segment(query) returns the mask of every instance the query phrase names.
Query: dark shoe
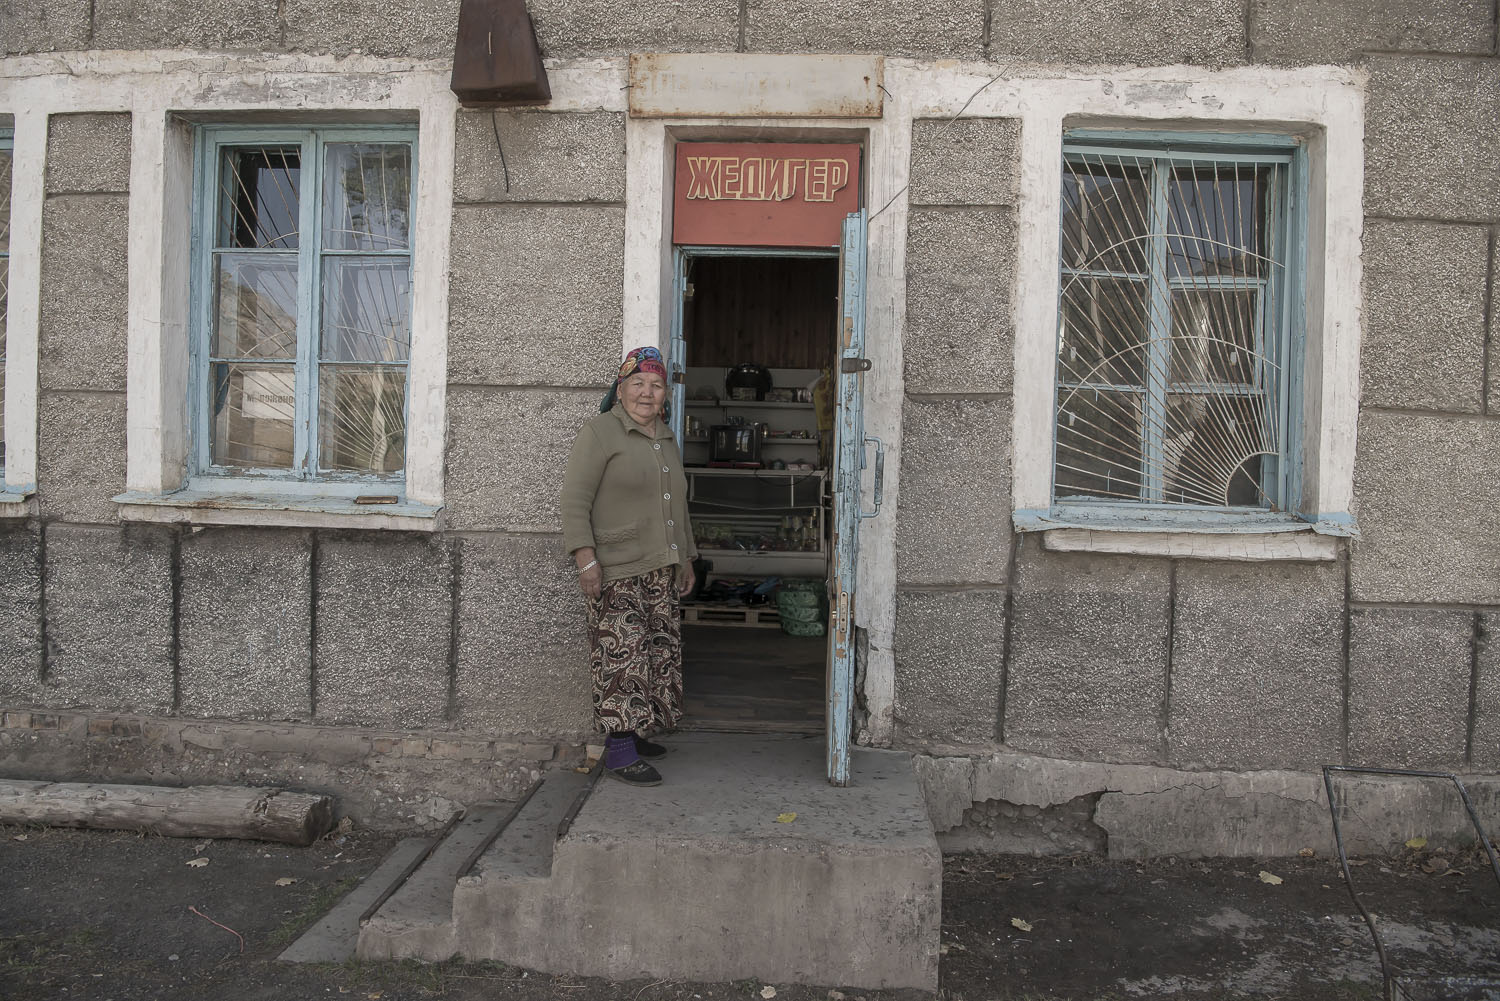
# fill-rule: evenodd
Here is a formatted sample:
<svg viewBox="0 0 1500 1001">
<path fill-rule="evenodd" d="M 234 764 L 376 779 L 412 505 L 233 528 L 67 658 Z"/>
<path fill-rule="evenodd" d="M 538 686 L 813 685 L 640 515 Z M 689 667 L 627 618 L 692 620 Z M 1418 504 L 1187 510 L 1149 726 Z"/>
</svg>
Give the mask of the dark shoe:
<svg viewBox="0 0 1500 1001">
<path fill-rule="evenodd" d="M 644 761 L 639 759 L 630 764 L 616 769 L 605 768 L 606 774 L 625 783 L 636 786 L 652 786 L 659 785 L 662 781 L 661 775 L 655 768 Z"/>
<path fill-rule="evenodd" d="M 643 758 L 656 759 L 665 756 L 668 752 L 669 748 L 638 735 L 635 738 L 635 746 L 638 755 Z"/>
</svg>

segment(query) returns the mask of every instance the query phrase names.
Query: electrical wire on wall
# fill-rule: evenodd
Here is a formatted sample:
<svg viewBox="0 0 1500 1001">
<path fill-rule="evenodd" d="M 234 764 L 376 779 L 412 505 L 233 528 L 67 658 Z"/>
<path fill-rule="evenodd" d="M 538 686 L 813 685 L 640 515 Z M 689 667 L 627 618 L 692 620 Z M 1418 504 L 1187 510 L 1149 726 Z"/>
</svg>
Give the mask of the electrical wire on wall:
<svg viewBox="0 0 1500 1001">
<path fill-rule="evenodd" d="M 1008 71 L 1019 63 L 1026 53 L 1022 52 L 1018 57 L 1004 66 L 993 76 L 973 92 L 958 110 L 948 120 L 934 139 L 941 139 L 981 93 L 1003 77 Z M 882 207 L 869 216 L 871 222 L 886 210 L 909 189 L 910 183 L 909 178 L 889 199 Z M 890 92 L 881 84 L 879 88 L 889 96 Z"/>
<path fill-rule="evenodd" d="M 502 167 L 505 190 L 507 194 L 511 191 L 511 186 L 506 158 L 504 153 L 498 128 L 498 111 L 492 111 L 492 128 Z"/>
</svg>

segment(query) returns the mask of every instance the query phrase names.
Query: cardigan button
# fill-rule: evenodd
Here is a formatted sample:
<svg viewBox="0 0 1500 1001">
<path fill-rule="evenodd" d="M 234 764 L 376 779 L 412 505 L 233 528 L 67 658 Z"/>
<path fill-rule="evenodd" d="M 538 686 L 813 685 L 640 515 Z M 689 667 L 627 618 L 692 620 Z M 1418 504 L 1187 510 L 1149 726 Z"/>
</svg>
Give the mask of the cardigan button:
<svg viewBox="0 0 1500 1001">
<path fill-rule="evenodd" d="M 662 448 L 661 447 L 660 443 L 656 443 L 652 445 L 655 450 L 659 450 Z"/>
<path fill-rule="evenodd" d="M 662 468 L 662 472 L 665 473 L 669 473 L 670 471 L 669 467 L 667 466 L 663 466 Z"/>
<path fill-rule="evenodd" d="M 667 500 L 670 500 L 671 496 L 672 495 L 668 492 L 663 494 L 663 498 Z"/>
</svg>

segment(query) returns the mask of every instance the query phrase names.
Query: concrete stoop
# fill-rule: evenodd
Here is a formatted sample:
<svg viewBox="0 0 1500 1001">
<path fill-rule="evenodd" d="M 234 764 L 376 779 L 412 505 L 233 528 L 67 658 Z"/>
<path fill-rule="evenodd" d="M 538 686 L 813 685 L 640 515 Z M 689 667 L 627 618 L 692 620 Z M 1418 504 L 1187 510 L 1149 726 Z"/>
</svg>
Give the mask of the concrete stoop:
<svg viewBox="0 0 1500 1001">
<path fill-rule="evenodd" d="M 587 780 L 576 773 L 553 772 L 467 874 L 453 883 L 457 868 L 495 823 L 501 807 L 474 809 L 359 932 L 360 958 L 491 959 L 543 971 L 622 979 L 642 977 L 715 981 L 745 979 L 858 987 L 936 989 L 941 905 L 941 857 L 909 754 L 855 749 L 849 788 L 833 788 L 823 779 L 823 738 L 725 734 L 685 734 L 671 738 L 672 753 L 657 764 L 666 781 L 646 790 L 604 778 L 598 782 L 564 836 L 556 839 L 557 826 Z"/>
</svg>

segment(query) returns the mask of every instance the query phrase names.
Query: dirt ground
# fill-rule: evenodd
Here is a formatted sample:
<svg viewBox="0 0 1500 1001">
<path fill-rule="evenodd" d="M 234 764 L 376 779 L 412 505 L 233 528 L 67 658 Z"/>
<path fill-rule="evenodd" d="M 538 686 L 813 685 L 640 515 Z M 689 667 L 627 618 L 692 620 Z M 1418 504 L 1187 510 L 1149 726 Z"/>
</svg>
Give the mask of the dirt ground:
<svg viewBox="0 0 1500 1001">
<path fill-rule="evenodd" d="M 285 965 L 275 955 L 380 860 L 394 839 L 356 832 L 332 836 L 307 849 L 233 840 L 199 841 L 120 833 L 0 827 L 0 1000 L 85 999 L 92 1001 L 279 1001 L 345 997 L 362 1001 L 513 999 L 520 1001 L 692 1001 L 777 997 L 789 1001 L 906 1001 L 920 994 L 744 981 L 710 984 L 644 980 L 622 983 L 540 973 L 492 963 Z M 1376 999 L 1382 997 L 1379 965 L 1370 936 L 1343 886 L 1335 861 L 1318 858 L 1108 862 L 1093 856 L 1035 858 L 997 855 L 949 856 L 945 868 L 940 997 L 946 1001 L 1045 999 Z M 1379 923 L 1411 998 L 1500 998 L 1500 888 L 1479 852 L 1444 857 L 1410 850 L 1400 858 L 1360 860 L 1353 879 Z"/>
</svg>

